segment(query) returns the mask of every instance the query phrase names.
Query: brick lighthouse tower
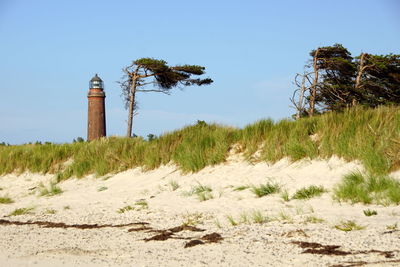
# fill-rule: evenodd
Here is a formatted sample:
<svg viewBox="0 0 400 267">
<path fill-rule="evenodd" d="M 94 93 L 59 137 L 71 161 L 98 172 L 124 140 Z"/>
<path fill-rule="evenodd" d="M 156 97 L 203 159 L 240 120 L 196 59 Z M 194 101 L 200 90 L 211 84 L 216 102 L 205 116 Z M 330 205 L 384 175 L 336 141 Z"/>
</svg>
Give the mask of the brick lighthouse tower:
<svg viewBox="0 0 400 267">
<path fill-rule="evenodd" d="M 89 86 L 88 99 L 88 133 L 87 140 L 89 141 L 100 138 L 106 136 L 106 129 L 105 106 L 105 95 L 104 91 L 103 82 L 97 74 L 90 80 Z"/>
</svg>

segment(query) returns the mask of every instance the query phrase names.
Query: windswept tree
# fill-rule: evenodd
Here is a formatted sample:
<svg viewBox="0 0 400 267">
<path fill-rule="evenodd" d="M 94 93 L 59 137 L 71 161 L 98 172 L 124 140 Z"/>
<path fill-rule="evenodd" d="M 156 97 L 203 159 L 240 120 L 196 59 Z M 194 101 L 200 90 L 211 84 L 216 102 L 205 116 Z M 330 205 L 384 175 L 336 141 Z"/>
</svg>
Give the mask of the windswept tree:
<svg viewBox="0 0 400 267">
<path fill-rule="evenodd" d="M 122 93 L 126 102 L 126 107 L 128 110 L 127 137 L 132 137 L 133 118 L 138 108 L 136 100 L 136 94 L 139 92 L 156 92 L 170 95 L 172 88 L 195 85 L 200 86 L 210 84 L 214 81 L 209 78 L 202 79 L 198 78 L 192 78 L 192 76 L 197 76 L 205 74 L 205 67 L 194 65 L 186 65 L 168 66 L 166 61 L 149 58 L 141 58 L 134 61 L 128 66 L 123 69 L 124 75 L 119 83 L 122 89 Z"/>
<path fill-rule="evenodd" d="M 314 112 L 314 107 L 318 104 L 322 110 L 339 110 L 356 104 L 356 99 L 359 98 L 359 92 L 356 91 L 354 87 L 354 78 L 356 70 L 356 66 L 349 51 L 340 44 L 335 44 L 332 46 L 321 47 L 315 50 L 311 51 L 310 55 L 313 57 L 313 69 L 315 76 L 312 87 L 311 97 L 310 98 L 310 115 L 312 116 Z"/>
<path fill-rule="evenodd" d="M 310 63 L 305 66 L 304 74 L 296 74 L 294 83 L 296 87 L 293 95 L 290 99 L 294 107 L 297 111 L 295 117 L 299 118 L 303 116 L 312 116 L 316 113 L 322 113 L 328 111 L 339 111 L 349 107 L 360 105 L 368 107 L 376 107 L 380 105 L 400 105 L 400 55 L 391 54 L 385 55 L 375 55 L 366 53 L 362 53 L 357 57 L 353 58 L 348 50 L 340 44 L 335 44 L 331 46 L 320 47 L 310 52 L 311 59 Z"/>
<path fill-rule="evenodd" d="M 363 53 L 357 58 L 358 70 L 355 85 L 358 91 L 362 91 L 362 98 L 359 103 L 367 106 L 374 107 L 386 104 L 400 104 L 400 55 L 388 54 L 390 55 L 375 55 Z"/>
</svg>

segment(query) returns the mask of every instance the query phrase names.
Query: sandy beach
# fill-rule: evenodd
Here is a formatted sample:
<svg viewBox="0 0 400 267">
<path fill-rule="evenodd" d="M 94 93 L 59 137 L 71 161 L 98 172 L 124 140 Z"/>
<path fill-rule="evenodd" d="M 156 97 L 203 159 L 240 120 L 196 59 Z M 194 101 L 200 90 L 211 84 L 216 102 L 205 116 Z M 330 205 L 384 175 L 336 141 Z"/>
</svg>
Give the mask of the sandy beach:
<svg viewBox="0 0 400 267">
<path fill-rule="evenodd" d="M 182 174 L 176 166 L 169 165 L 145 172 L 138 168 L 102 177 L 89 176 L 81 179 L 70 179 L 57 184 L 63 193 L 52 196 L 40 196 L 40 191 L 49 186 L 55 176 L 26 173 L 20 175 L 12 174 L 0 177 L 0 196 L 11 198 L 15 203 L 0 204 L 0 266 L 333 266 L 400 266 L 400 231 L 396 228 L 400 220 L 400 206 L 368 205 L 341 203 L 333 199 L 333 188 L 347 173 L 364 170 L 359 162 L 347 162 L 335 157 L 328 160 L 304 160 L 292 163 L 286 158 L 274 164 L 246 162 L 240 155 L 231 155 L 227 161 L 220 165 L 207 167 L 197 173 Z M 291 197 L 298 189 L 312 185 L 322 186 L 328 191 L 320 196 L 306 200 L 291 199 L 285 202 L 281 192 L 258 198 L 250 188 L 267 182 L 278 184 Z M 356 222 L 362 229 L 343 232 L 335 227 L 346 221 Z M 210 189 L 201 196 L 192 192 L 199 186 Z M 27 214 L 11 216 L 12 211 L 27 207 Z M 363 211 L 367 209 L 377 211 L 377 216 L 366 216 Z M 400 179 L 400 172 L 390 174 L 393 178 Z"/>
</svg>

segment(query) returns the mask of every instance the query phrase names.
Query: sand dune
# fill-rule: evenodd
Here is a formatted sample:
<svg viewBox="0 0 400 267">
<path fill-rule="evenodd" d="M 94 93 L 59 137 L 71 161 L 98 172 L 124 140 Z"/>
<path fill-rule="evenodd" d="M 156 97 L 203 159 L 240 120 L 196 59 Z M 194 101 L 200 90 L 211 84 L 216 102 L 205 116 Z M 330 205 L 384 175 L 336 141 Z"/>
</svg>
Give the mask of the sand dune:
<svg viewBox="0 0 400 267">
<path fill-rule="evenodd" d="M 136 169 L 97 178 L 91 176 L 80 179 L 70 179 L 59 184 L 63 192 L 54 196 L 38 196 L 41 183 L 48 185 L 54 176 L 37 174 L 9 175 L 0 177 L 0 196 L 7 196 L 15 201 L 10 204 L 0 204 L 0 266 L 210 266 L 363 266 L 400 266 L 399 240 L 400 231 L 395 228 L 396 223 L 400 223 L 400 207 L 340 203 L 332 199 L 332 189 L 341 179 L 344 174 L 364 168 L 357 162 L 346 162 L 337 158 L 326 160 L 301 161 L 292 163 L 285 159 L 274 164 L 260 163 L 252 164 L 245 161 L 238 155 L 232 155 L 226 163 L 204 169 L 195 174 L 182 174 L 175 166 L 170 165 L 146 172 Z M 300 188 L 312 185 L 322 186 L 329 191 L 318 197 L 307 200 L 296 200 L 284 201 L 279 193 L 257 198 L 248 186 L 269 182 L 278 184 L 291 195 Z M 346 232 L 338 230 L 334 226 L 345 220 L 354 221 L 365 229 Z M 197 185 L 213 190 L 200 197 L 192 192 Z M 31 208 L 31 214 L 7 216 L 17 208 Z M 366 217 L 362 212 L 367 209 L 375 210 L 378 215 Z M 391 175 L 400 180 L 400 172 Z M 256 223 L 264 218 L 264 223 Z"/>
</svg>

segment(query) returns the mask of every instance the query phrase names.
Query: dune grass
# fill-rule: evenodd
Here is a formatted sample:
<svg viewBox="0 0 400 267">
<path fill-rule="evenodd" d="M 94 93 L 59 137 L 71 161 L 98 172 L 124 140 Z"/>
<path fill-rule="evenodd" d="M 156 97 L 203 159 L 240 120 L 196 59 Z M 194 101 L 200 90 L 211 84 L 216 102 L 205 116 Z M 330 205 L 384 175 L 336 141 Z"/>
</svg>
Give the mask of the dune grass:
<svg viewBox="0 0 400 267">
<path fill-rule="evenodd" d="M 373 216 L 378 214 L 376 210 L 375 210 L 365 209 L 367 210 L 363 210 L 364 215 L 368 217 Z"/>
<path fill-rule="evenodd" d="M 170 185 L 171 191 L 175 191 L 180 187 L 179 183 L 173 180 L 172 180 L 168 183 L 169 187 Z"/>
<path fill-rule="evenodd" d="M 11 198 L 7 196 L 2 196 L 4 197 L 0 197 L 0 204 L 10 204 L 14 202 Z"/>
<path fill-rule="evenodd" d="M 365 229 L 365 226 L 360 225 L 355 222 L 356 221 L 350 220 L 346 220 L 348 221 L 342 221 L 338 224 L 334 226 L 337 229 L 342 231 L 347 232 L 355 230 L 361 230 Z"/>
<path fill-rule="evenodd" d="M 307 216 L 304 221 L 304 223 L 313 223 L 311 224 L 323 223 L 325 220 L 316 216 Z"/>
<path fill-rule="evenodd" d="M 212 193 L 212 189 L 210 186 L 204 185 L 198 182 L 198 185 L 192 187 L 191 191 L 186 193 L 189 196 L 196 195 L 200 202 L 201 201 L 206 201 L 214 198 L 213 194 Z"/>
<path fill-rule="evenodd" d="M 393 178 L 383 175 L 364 175 L 358 171 L 344 176 L 342 181 L 334 189 L 334 197 L 340 201 L 348 201 L 352 203 L 358 203 L 388 205 L 392 204 L 399 205 L 400 203 L 400 181 L 396 180 Z"/>
<path fill-rule="evenodd" d="M 233 147 L 239 147 L 249 160 L 276 162 L 284 157 L 288 157 L 294 161 L 306 158 L 312 159 L 317 157 L 326 158 L 336 155 L 347 160 L 360 160 L 368 172 L 375 175 L 383 175 L 400 168 L 400 107 L 382 107 L 374 109 L 365 109 L 358 107 L 338 113 L 332 112 L 310 118 L 305 118 L 295 121 L 287 119 L 276 122 L 269 119 L 259 121 L 240 129 L 202 122 L 165 134 L 150 141 L 141 137 L 131 138 L 110 137 L 90 142 L 77 142 L 70 144 L 35 144 L 0 146 L 0 175 L 14 172 L 19 173 L 27 171 L 38 173 L 52 173 L 57 175 L 58 182 L 73 176 L 78 178 L 90 174 L 101 176 L 122 171 L 135 167 L 141 167 L 146 171 L 171 162 L 175 163 L 184 172 L 196 172 L 207 166 L 224 162 Z M 311 135 L 318 137 L 310 139 Z"/>
<path fill-rule="evenodd" d="M 127 205 L 123 207 L 118 209 L 117 212 L 118 213 L 122 214 L 123 213 L 127 212 L 128 211 L 135 210 L 135 208 L 130 205 Z"/>
<path fill-rule="evenodd" d="M 48 187 L 46 186 L 42 183 L 39 184 L 39 195 L 42 196 L 54 196 L 62 193 L 63 192 L 61 188 L 56 185 L 56 183 L 52 182 L 51 181 Z"/>
<path fill-rule="evenodd" d="M 32 214 L 32 211 L 35 209 L 32 207 L 28 207 L 24 208 L 18 208 L 11 212 L 8 216 L 17 216 L 21 215 Z"/>
<path fill-rule="evenodd" d="M 272 194 L 280 192 L 281 187 L 280 186 L 279 184 L 270 182 L 265 183 L 267 184 L 261 184 L 258 186 L 253 186 L 251 187 L 251 191 L 258 197 L 263 197 Z"/>
<path fill-rule="evenodd" d="M 243 186 L 238 186 L 233 189 L 235 191 L 243 191 L 251 187 L 247 185 L 241 185 Z"/>
<path fill-rule="evenodd" d="M 319 196 L 328 191 L 322 186 L 318 186 L 312 185 L 308 187 L 304 187 L 296 191 L 292 197 L 292 199 L 308 199 Z"/>
</svg>

